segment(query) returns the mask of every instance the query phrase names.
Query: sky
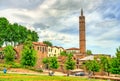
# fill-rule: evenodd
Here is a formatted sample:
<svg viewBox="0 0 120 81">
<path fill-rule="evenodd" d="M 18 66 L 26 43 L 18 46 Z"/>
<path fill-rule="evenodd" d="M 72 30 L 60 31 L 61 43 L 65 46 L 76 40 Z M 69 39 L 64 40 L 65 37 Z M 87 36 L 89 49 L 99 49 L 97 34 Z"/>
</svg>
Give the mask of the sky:
<svg viewBox="0 0 120 81">
<path fill-rule="evenodd" d="M 37 32 L 39 36 L 39 41 L 43 41 L 46 40 L 50 41 L 56 46 L 61 46 L 65 48 L 78 47 L 79 47 L 79 21 L 80 11 L 82 7 L 83 9 L 85 18 L 86 26 L 86 49 L 87 49 L 91 50 L 93 54 L 106 54 L 115 55 L 116 50 L 120 45 L 120 0 L 0 0 L 0 17 L 6 17 L 9 21 L 11 23 L 17 23 L 25 26 L 29 29 L 33 30 Z"/>
</svg>

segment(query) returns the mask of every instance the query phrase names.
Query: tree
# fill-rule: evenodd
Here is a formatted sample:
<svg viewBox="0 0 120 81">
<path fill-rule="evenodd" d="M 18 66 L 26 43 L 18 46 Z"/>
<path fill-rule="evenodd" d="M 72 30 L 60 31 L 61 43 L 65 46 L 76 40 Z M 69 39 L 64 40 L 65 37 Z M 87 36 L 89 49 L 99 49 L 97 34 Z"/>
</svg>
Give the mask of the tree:
<svg viewBox="0 0 120 81">
<path fill-rule="evenodd" d="M 5 37 L 9 34 L 6 33 L 6 29 L 8 28 L 9 22 L 5 17 L 0 17 L 0 39 L 1 43 L 0 41 L 0 46 L 2 46 L 4 42 L 5 42 L 7 38 Z"/>
<path fill-rule="evenodd" d="M 59 66 L 58 62 L 56 57 L 50 57 L 49 62 L 49 67 L 52 69 L 57 69 Z"/>
<path fill-rule="evenodd" d="M 15 52 L 13 47 L 9 45 L 10 46 L 5 47 L 4 51 L 3 49 L 4 53 L 4 58 L 6 63 L 10 63 L 14 62 L 15 56 Z"/>
<path fill-rule="evenodd" d="M 65 51 L 63 51 L 59 54 L 62 56 L 68 56 L 67 52 Z"/>
<path fill-rule="evenodd" d="M 111 61 L 109 57 L 103 56 L 100 57 L 100 62 L 101 68 L 103 71 L 108 72 L 108 77 L 110 72 L 111 66 L 110 61 Z"/>
<path fill-rule="evenodd" d="M 116 50 L 116 56 L 120 63 L 120 45 Z"/>
<path fill-rule="evenodd" d="M 43 43 L 49 46 L 52 46 L 52 43 L 49 41 L 43 41 Z"/>
<path fill-rule="evenodd" d="M 24 44 L 24 46 L 22 52 L 21 64 L 24 66 L 34 66 L 36 63 L 36 52 L 33 47 L 32 43 L 31 39 L 32 40 L 31 36 L 30 34 L 27 38 L 27 39 Z"/>
<path fill-rule="evenodd" d="M 91 50 L 87 50 L 86 54 L 87 52 L 87 55 L 92 55 L 92 51 Z"/>
<path fill-rule="evenodd" d="M 69 77 L 69 70 L 73 70 L 75 66 L 75 63 L 73 59 L 72 58 L 73 55 L 70 53 L 69 55 L 68 53 L 67 59 L 65 63 L 65 67 L 67 71 L 68 69 L 68 74 L 67 74 Z"/>
<path fill-rule="evenodd" d="M 116 55 L 113 59 L 112 57 L 111 66 L 111 73 L 116 74 L 120 74 L 120 48 L 119 46 L 116 50 Z"/>
<path fill-rule="evenodd" d="M 94 76 L 94 72 L 98 72 L 100 68 L 99 63 L 95 60 L 90 60 L 85 62 L 85 66 L 88 71 L 92 71 Z"/>
<path fill-rule="evenodd" d="M 119 60 L 115 57 L 113 59 L 112 57 L 111 66 L 111 73 L 116 74 L 120 74 L 120 64 Z"/>
<path fill-rule="evenodd" d="M 38 41 L 39 38 L 37 32 L 29 30 L 24 26 L 20 25 L 16 23 L 13 24 L 9 23 L 9 22 L 6 18 L 2 17 L 0 17 L 0 48 L 5 42 L 6 47 L 8 44 L 8 43 L 12 45 L 14 44 L 14 46 L 18 44 L 24 43 L 28 35 L 31 35 L 32 39 L 32 41 Z M 9 35 L 8 33 L 9 31 Z"/>
<path fill-rule="evenodd" d="M 49 58 L 43 58 L 42 61 L 43 64 L 45 64 L 45 69 L 48 69 L 49 68 L 48 63 L 49 65 Z"/>
</svg>

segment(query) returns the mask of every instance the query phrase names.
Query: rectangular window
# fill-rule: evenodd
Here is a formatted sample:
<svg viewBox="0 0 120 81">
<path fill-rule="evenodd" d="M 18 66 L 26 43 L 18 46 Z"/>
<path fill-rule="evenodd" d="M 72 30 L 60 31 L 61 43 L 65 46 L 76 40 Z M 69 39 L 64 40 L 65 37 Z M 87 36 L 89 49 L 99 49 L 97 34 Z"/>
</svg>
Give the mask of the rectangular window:
<svg viewBox="0 0 120 81">
<path fill-rule="evenodd" d="M 39 50 L 39 46 L 38 45 L 37 50 Z"/>
<path fill-rule="evenodd" d="M 44 54 L 44 47 L 42 47 L 43 50 L 42 51 Z"/>
</svg>

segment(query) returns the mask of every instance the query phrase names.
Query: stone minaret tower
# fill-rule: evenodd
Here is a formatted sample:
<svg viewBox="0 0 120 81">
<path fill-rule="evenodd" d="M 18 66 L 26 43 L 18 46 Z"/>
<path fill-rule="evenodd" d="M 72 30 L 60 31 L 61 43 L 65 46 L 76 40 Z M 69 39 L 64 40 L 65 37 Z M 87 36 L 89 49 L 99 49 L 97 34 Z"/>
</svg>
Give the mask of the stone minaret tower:
<svg viewBox="0 0 120 81">
<path fill-rule="evenodd" d="M 80 52 L 81 54 L 85 54 L 86 52 L 86 44 L 85 31 L 85 16 L 83 16 L 83 9 L 81 9 L 81 16 L 79 16 L 79 44 Z"/>
</svg>

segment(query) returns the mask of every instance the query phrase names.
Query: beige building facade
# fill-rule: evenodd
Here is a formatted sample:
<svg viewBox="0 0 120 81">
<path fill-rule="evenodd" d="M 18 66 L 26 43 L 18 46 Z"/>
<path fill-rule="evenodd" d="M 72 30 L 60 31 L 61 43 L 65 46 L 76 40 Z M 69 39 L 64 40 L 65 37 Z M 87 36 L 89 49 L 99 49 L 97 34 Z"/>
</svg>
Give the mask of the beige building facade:
<svg viewBox="0 0 120 81">
<path fill-rule="evenodd" d="M 55 46 L 48 46 L 48 57 L 55 57 L 53 56 L 57 57 L 61 55 L 60 54 L 63 50 L 64 52 L 64 48 Z"/>
</svg>

